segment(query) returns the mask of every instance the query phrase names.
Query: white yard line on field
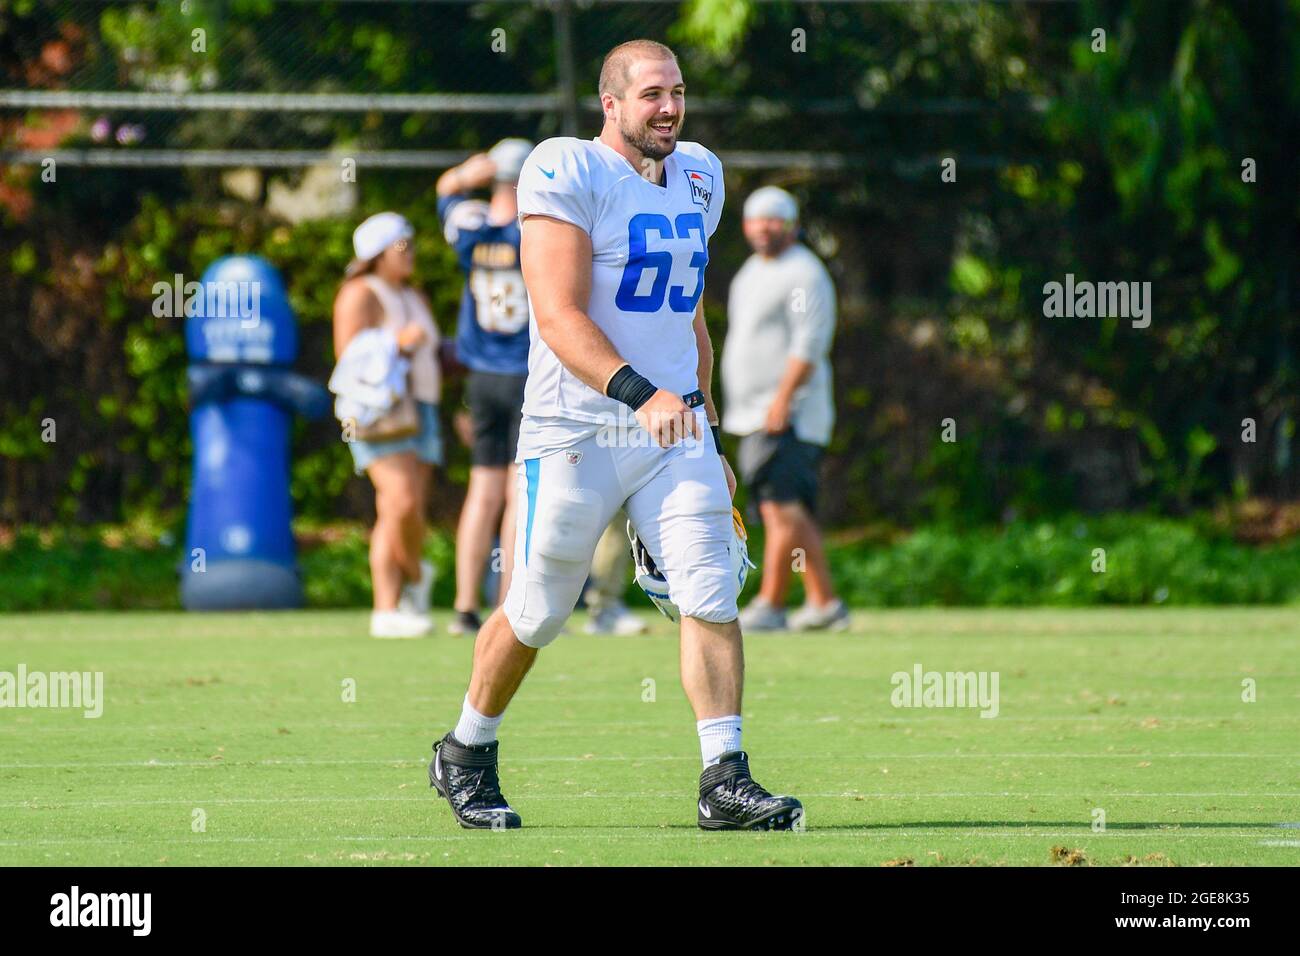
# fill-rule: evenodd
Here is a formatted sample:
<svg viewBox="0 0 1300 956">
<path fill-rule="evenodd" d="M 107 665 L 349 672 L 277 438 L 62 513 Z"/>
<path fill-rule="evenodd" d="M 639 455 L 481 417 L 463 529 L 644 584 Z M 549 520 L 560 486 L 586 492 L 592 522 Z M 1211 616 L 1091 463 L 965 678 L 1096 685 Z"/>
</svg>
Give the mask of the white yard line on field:
<svg viewBox="0 0 1300 956">
<path fill-rule="evenodd" d="M 1139 724 L 1152 718 L 1171 726 L 1177 723 L 1212 724 L 1216 723 L 1260 721 L 1269 725 L 1300 722 L 1300 715 L 1271 715 L 1264 719 L 1253 713 L 1207 714 L 1184 714 L 1172 715 L 1143 709 L 1134 713 L 1019 717 L 1001 714 L 996 717 L 998 724 L 1113 723 Z M 871 714 L 838 715 L 834 714 L 802 718 L 781 718 L 785 724 L 812 724 L 839 723 L 858 725 L 904 725 L 937 723 L 951 726 L 972 718 L 971 709 L 966 708 L 943 714 L 915 714 L 905 710 Z M 585 721 L 547 721 L 543 733 L 547 737 L 597 737 L 624 734 L 630 729 L 642 728 L 661 729 L 655 736 L 672 736 L 676 732 L 657 721 L 620 721 L 616 725 L 604 728 Z M 408 721 L 397 720 L 389 722 L 324 721 L 298 721 L 278 726 L 304 728 L 313 731 L 327 729 L 351 731 L 380 730 L 407 732 L 415 729 Z M 111 728 L 114 732 L 145 733 L 165 732 L 175 734 L 177 729 L 174 724 L 134 724 L 114 723 Z M 42 735 L 61 734 L 84 735 L 86 728 L 78 724 L 64 723 L 45 723 L 38 729 Z M 249 726 L 246 722 L 235 725 L 210 722 L 203 723 L 202 732 L 207 734 L 239 732 Z M 30 717 L 20 726 L 0 728 L 0 740 L 7 732 L 16 736 L 28 736 L 34 728 Z"/>
<path fill-rule="evenodd" d="M 871 792 L 842 791 L 838 792 L 799 792 L 802 799 L 927 799 L 1016 798 L 1026 800 L 1050 798 L 1186 798 L 1275 798 L 1300 799 L 1300 792 L 1176 792 L 1170 791 L 1138 792 L 1082 791 L 1058 792 L 1022 792 L 1000 791 L 976 792 Z M 144 800 L 95 800 L 73 801 L 40 798 L 0 803 L 0 809 L 28 809 L 41 811 L 88 808 L 92 809 L 131 806 L 188 806 L 305 803 L 400 802 L 423 803 L 429 799 L 422 787 L 414 795 L 401 797 L 377 795 L 342 796 L 246 797 L 213 798 L 201 796 Z M 635 799 L 694 799 L 685 791 L 660 792 L 640 791 L 623 792 L 591 791 L 560 793 L 536 793 L 523 790 L 519 794 L 523 801 L 590 799 L 626 800 Z"/>
<path fill-rule="evenodd" d="M 1300 753 L 1246 752 L 1175 752 L 1169 753 L 1116 751 L 1107 753 L 1043 752 L 893 753 L 833 753 L 763 754 L 764 759 L 770 761 L 823 761 L 827 759 L 873 761 L 881 760 L 1012 759 L 1261 759 L 1300 761 Z M 218 766 L 281 766 L 384 765 L 402 766 L 428 763 L 427 755 L 418 757 L 364 758 L 267 758 L 260 760 L 241 760 L 224 753 L 220 759 L 165 761 L 153 759 L 137 761 L 14 762 L 0 763 L 0 770 L 13 769 L 147 768 Z M 513 758 L 512 765 L 525 766 L 530 763 L 570 762 L 579 763 L 607 761 L 634 762 L 696 762 L 699 757 L 687 755 L 636 755 L 610 754 L 589 754 L 581 756 L 537 755 Z"/>
<path fill-rule="evenodd" d="M 190 838 L 151 839 L 146 841 L 131 839 L 70 838 L 0 841 L 0 846 L 10 847 L 110 845 L 137 849 L 168 845 L 251 844 L 307 843 L 327 845 L 333 841 L 367 843 L 443 842 L 473 840 L 475 836 L 463 833 L 450 834 L 383 836 L 368 835 L 259 837 L 220 837 L 197 834 Z M 984 837 L 1038 839 L 1079 839 L 1079 832 L 1048 829 L 960 829 L 949 827 L 819 829 L 810 822 L 808 830 L 788 836 L 773 834 L 776 839 L 798 840 L 811 838 L 860 840 L 864 838 L 892 839 L 915 836 Z M 682 824 L 669 829 L 645 824 L 638 832 L 603 833 L 597 828 L 571 827 L 535 827 L 510 831 L 512 840 L 558 838 L 569 839 L 580 832 L 583 840 L 663 840 L 666 834 L 676 832 L 685 838 L 708 840 L 712 837 Z M 1225 833 L 1222 827 L 1215 830 L 1172 828 L 1155 831 L 1167 839 L 1175 829 L 1178 837 L 1212 837 L 1235 838 L 1240 835 Z M 1102 833 L 1089 833 L 1087 838 L 1098 837 L 1117 841 L 1121 838 L 1146 835 L 1144 831 L 1113 830 Z M 1269 824 L 1236 826 L 1234 830 L 1267 828 Z"/>
<path fill-rule="evenodd" d="M 313 766 L 386 765 L 400 767 L 428 763 L 425 758 L 347 759 L 290 758 L 286 759 L 240 760 L 230 755 L 223 755 L 221 760 L 85 762 L 20 762 L 0 763 L 0 770 L 22 769 L 153 768 L 197 767 Z M 1300 761 L 1300 753 L 1152 753 L 1148 752 L 1068 753 L 1004 753 L 836 754 L 834 759 L 867 761 L 920 759 L 929 760 L 967 759 L 979 760 L 1024 759 L 1063 760 L 1082 759 L 1258 759 Z M 525 766 L 530 763 L 582 763 L 608 761 L 645 762 L 698 762 L 698 757 L 682 755 L 663 756 L 659 755 L 592 755 L 588 756 L 535 756 L 514 758 L 513 766 Z M 828 754 L 764 754 L 766 761 L 825 761 Z"/>
</svg>

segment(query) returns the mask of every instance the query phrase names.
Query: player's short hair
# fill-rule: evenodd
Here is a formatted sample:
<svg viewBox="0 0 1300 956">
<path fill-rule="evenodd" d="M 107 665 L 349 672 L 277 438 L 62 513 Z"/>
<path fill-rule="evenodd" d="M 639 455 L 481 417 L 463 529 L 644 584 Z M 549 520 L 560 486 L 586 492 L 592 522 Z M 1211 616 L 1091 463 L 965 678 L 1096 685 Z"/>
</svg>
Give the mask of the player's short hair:
<svg viewBox="0 0 1300 956">
<path fill-rule="evenodd" d="M 645 58 L 676 61 L 676 57 L 672 50 L 664 44 L 648 39 L 636 39 L 619 44 L 608 52 L 603 61 L 599 78 L 598 91 L 599 95 L 603 95 L 607 92 L 617 97 L 622 97 L 630 81 L 630 68 L 639 59 Z"/>
</svg>

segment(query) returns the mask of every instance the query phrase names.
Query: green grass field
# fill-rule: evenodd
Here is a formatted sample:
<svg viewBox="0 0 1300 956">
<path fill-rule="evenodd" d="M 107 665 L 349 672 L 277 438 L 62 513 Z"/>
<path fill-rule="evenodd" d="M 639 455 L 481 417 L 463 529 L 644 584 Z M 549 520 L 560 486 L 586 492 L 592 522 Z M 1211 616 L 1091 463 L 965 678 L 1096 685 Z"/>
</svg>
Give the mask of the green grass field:
<svg viewBox="0 0 1300 956">
<path fill-rule="evenodd" d="M 155 613 L 12 615 L 0 619 L 0 671 L 103 671 L 105 704 L 100 719 L 61 709 L 0 709 L 0 862 L 7 864 L 487 864 L 976 864 L 1049 865 L 1056 846 L 1093 865 L 1300 864 L 1300 616 L 1288 609 L 857 612 L 853 632 L 826 636 L 768 635 L 749 637 L 745 740 L 759 782 L 804 799 L 806 833 L 705 833 L 696 829 L 694 802 L 699 766 L 693 719 L 677 680 L 676 640 L 659 617 L 650 638 L 595 638 L 580 634 L 580 616 L 540 659 L 503 724 L 502 788 L 525 819 L 522 832 L 464 832 L 426 784 L 429 746 L 457 716 L 469 670 L 471 642 L 442 634 L 420 641 L 371 641 L 363 612 L 214 615 Z M 904 709 L 892 707 L 890 675 L 920 663 L 926 670 L 999 672 L 999 716 L 983 720 L 974 709 Z M 1242 701 L 1244 678 L 1256 680 L 1256 701 Z M 1096 808 L 1105 811 L 1105 832 L 1092 829 Z M 342 700 L 348 680 L 355 681 L 355 702 Z"/>
</svg>

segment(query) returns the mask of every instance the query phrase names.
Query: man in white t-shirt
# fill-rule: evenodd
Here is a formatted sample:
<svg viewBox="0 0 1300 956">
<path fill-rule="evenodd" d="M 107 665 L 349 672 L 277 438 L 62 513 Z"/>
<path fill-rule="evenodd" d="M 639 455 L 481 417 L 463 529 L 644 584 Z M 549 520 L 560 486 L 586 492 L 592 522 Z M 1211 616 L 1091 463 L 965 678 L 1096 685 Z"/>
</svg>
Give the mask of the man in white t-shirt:
<svg viewBox="0 0 1300 956">
<path fill-rule="evenodd" d="M 831 437 L 834 415 L 829 355 L 837 316 L 834 285 L 822 261 L 796 238 L 798 211 L 794 197 L 772 186 L 757 189 L 745 202 L 742 227 L 754 252 L 731 281 L 728 308 L 728 331 L 723 351 L 722 380 L 725 390 L 725 429 L 742 437 L 737 456 L 741 477 L 758 505 L 766 535 L 761 590 L 740 615 L 744 630 L 841 629 L 848 625 L 848 610 L 835 595 L 815 514 L 820 457 Z M 794 569 L 805 571 L 806 604 L 785 619 L 785 595 Z"/>
<path fill-rule="evenodd" d="M 664 593 L 647 592 L 680 617 L 682 683 L 695 713 L 703 763 L 696 821 L 704 829 L 792 829 L 801 825 L 802 807 L 794 797 L 771 795 L 753 780 L 740 742 L 743 657 L 737 603 L 744 567 L 743 541 L 733 523 L 734 476 L 720 452 L 711 387 L 713 354 L 700 303 L 711 237 L 720 219 L 724 196 L 723 170 L 716 156 L 699 144 L 677 141 L 685 114 L 685 86 L 671 49 L 642 39 L 614 48 L 604 60 L 599 85 L 605 125 L 596 139 L 557 138 L 541 143 L 526 161 L 517 186 L 522 231 L 521 264 L 530 307 L 530 352 L 517 457 L 521 495 L 513 572 L 505 604 L 485 622 L 476 642 L 472 677 L 456 728 L 435 744 L 429 777 L 464 828 L 516 828 L 521 819 L 501 794 L 497 773 L 497 730 L 503 714 L 541 648 L 557 637 L 585 581 L 597 540 L 617 509 L 625 509 L 643 554 L 661 575 Z"/>
</svg>

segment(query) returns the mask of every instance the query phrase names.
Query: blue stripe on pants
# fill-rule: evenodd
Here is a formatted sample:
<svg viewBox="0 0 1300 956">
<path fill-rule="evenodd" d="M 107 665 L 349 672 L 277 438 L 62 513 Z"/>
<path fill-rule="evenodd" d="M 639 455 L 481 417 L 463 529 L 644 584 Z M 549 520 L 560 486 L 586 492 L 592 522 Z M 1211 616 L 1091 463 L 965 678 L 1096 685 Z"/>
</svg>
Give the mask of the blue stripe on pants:
<svg viewBox="0 0 1300 956">
<path fill-rule="evenodd" d="M 527 484 L 527 516 L 525 546 L 525 564 L 528 559 L 530 550 L 531 534 L 533 527 L 537 498 L 540 458 L 525 459 L 525 469 Z"/>
</svg>

